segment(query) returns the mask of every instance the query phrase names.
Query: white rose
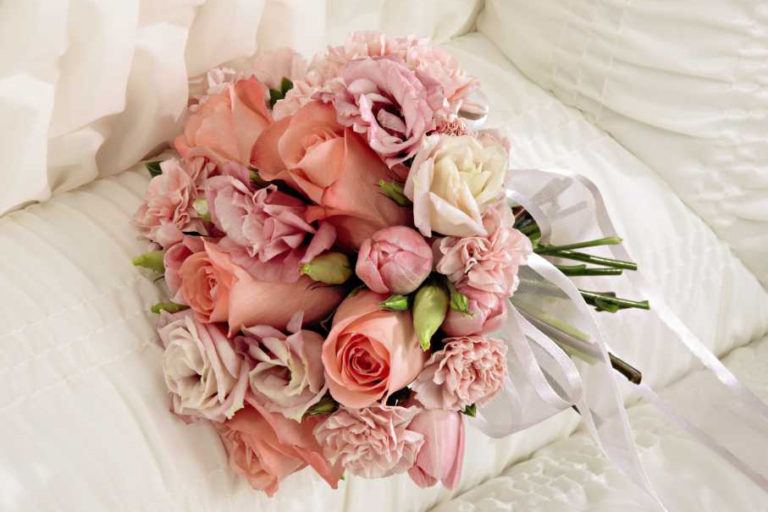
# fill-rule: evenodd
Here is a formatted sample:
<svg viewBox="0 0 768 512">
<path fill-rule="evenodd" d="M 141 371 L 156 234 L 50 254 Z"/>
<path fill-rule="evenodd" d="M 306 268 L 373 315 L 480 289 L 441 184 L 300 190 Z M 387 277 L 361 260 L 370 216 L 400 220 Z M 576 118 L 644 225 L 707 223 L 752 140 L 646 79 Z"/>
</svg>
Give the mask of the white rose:
<svg viewBox="0 0 768 512">
<path fill-rule="evenodd" d="M 432 236 L 432 231 L 445 235 L 463 237 L 486 234 L 482 220 L 482 214 L 488 206 L 500 197 L 507 168 L 507 151 L 494 137 L 484 137 L 480 139 L 470 136 L 431 135 L 425 138 L 421 148 L 415 158 L 405 185 L 404 193 L 414 204 L 414 223 L 424 236 Z"/>
<path fill-rule="evenodd" d="M 244 406 L 244 400 L 248 385 L 248 364 L 234 349 L 223 328 L 215 324 L 204 324 L 195 319 L 190 309 L 174 314 L 163 314 L 158 331 L 165 348 L 163 367 L 166 384 L 171 394 L 173 411 L 178 415 L 200 417 L 220 422 L 231 417 Z"/>
</svg>

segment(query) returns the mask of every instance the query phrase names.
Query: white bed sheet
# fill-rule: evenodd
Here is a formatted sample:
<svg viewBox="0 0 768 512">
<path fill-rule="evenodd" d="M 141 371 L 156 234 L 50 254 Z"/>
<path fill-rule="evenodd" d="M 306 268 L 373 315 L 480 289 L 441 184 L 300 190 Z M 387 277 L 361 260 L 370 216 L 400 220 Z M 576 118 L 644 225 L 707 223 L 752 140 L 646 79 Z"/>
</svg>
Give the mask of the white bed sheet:
<svg viewBox="0 0 768 512">
<path fill-rule="evenodd" d="M 169 414 L 159 366 L 161 357 L 148 307 L 162 298 L 162 289 L 130 265 L 130 257 L 144 250 L 128 224 L 149 179 L 141 168 L 103 180 L 0 218 L 0 327 L 0 377 L 6 384 L 0 399 L 0 507 L 4 510 L 231 510 L 316 510 L 421 511 L 453 494 L 440 488 L 420 490 L 405 475 L 375 482 L 351 477 L 333 492 L 307 469 L 287 479 L 274 499 L 253 491 L 227 467 L 224 452 L 210 427 L 185 425 Z M 493 122 L 503 120 L 512 126 L 513 160 L 520 166 L 566 165 L 591 177 L 601 185 L 621 229 L 643 269 L 685 321 L 719 354 L 745 342 L 768 329 L 768 297 L 755 279 L 698 218 L 690 212 L 648 168 L 593 125 L 521 76 L 483 35 L 473 34 L 448 44 L 465 66 L 484 81 L 493 107 Z M 465 491 L 553 440 L 565 436 L 576 427 L 578 417 L 569 411 L 542 424 L 503 440 L 493 441 L 470 429 L 463 479 L 457 492 Z M 658 385 L 676 378 L 688 368 L 688 357 L 671 351 L 650 318 L 628 313 L 623 319 L 606 317 L 603 322 L 617 349 L 630 360 L 655 364 L 645 377 Z"/>
</svg>

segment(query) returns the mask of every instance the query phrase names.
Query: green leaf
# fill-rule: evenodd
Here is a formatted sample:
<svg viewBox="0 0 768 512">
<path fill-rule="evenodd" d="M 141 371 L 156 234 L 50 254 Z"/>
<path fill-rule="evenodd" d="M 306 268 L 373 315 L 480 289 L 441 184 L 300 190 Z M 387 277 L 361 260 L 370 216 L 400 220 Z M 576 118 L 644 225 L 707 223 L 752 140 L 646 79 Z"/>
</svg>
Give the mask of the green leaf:
<svg viewBox="0 0 768 512">
<path fill-rule="evenodd" d="M 284 95 L 281 90 L 270 88 L 269 91 L 270 92 L 269 105 L 270 109 L 274 108 L 274 106 L 276 102 L 284 98 Z"/>
<path fill-rule="evenodd" d="M 464 414 L 471 417 L 476 417 L 477 412 L 477 408 L 476 404 L 471 404 L 461 411 Z"/>
<path fill-rule="evenodd" d="M 408 310 L 409 306 L 409 299 L 406 295 L 393 295 L 388 298 L 380 303 L 380 307 L 388 310 L 397 311 L 404 311 Z"/>
<path fill-rule="evenodd" d="M 322 414 L 328 414 L 333 412 L 338 409 L 338 404 L 330 395 L 326 395 L 322 398 L 314 405 L 307 411 L 306 415 L 311 416 Z"/>
<path fill-rule="evenodd" d="M 446 280 L 448 287 L 450 295 L 450 308 L 455 311 L 467 314 L 469 314 L 468 305 L 468 298 L 463 294 L 458 291 L 453 283 L 447 280 Z"/>
<path fill-rule="evenodd" d="M 288 78 L 287 77 L 283 77 L 280 86 L 280 90 L 283 96 L 284 97 L 288 91 L 292 89 L 294 85 L 292 81 Z"/>
<path fill-rule="evenodd" d="M 163 173 L 160 165 L 162 161 L 151 161 L 149 162 L 145 162 L 145 166 L 149 173 L 151 177 L 155 177 Z"/>
<path fill-rule="evenodd" d="M 158 314 L 162 311 L 166 311 L 169 313 L 175 313 L 189 308 L 189 306 L 184 305 L 172 302 L 161 302 L 154 304 L 151 308 L 151 313 Z"/>
</svg>

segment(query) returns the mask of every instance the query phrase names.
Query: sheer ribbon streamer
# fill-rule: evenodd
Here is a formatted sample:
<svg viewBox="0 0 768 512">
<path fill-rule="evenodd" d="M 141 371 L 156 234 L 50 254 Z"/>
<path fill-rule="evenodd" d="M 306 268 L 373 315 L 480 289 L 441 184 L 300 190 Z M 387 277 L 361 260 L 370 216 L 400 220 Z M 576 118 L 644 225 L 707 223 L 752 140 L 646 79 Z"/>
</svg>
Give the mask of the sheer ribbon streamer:
<svg viewBox="0 0 768 512">
<path fill-rule="evenodd" d="M 645 469 L 634 441 L 619 382 L 611 366 L 607 344 L 591 308 L 584 300 L 572 280 L 541 256 L 533 254 L 520 273 L 520 285 L 513 298 L 507 321 L 497 335 L 508 344 L 509 375 L 503 392 L 478 412 L 478 426 L 488 435 L 498 437 L 510 434 L 537 423 L 572 406 L 577 407 L 589 431 L 611 461 L 650 496 L 663 511 L 664 495 Z M 622 289 L 651 301 L 653 315 L 663 324 L 665 335 L 686 349 L 704 368 L 694 372 L 689 378 L 711 391 L 678 401 L 661 399 L 646 383 L 637 387 L 639 394 L 662 411 L 665 416 L 768 491 L 768 458 L 760 455 L 768 453 L 768 406 L 741 383 L 674 313 L 638 272 L 626 272 Z M 540 226 L 542 242 L 561 244 L 597 238 L 617 236 L 597 187 L 585 177 L 571 173 L 527 169 L 510 171 L 506 186 L 507 201 L 525 207 Z M 611 258 L 631 260 L 622 244 L 599 248 Z"/>
</svg>

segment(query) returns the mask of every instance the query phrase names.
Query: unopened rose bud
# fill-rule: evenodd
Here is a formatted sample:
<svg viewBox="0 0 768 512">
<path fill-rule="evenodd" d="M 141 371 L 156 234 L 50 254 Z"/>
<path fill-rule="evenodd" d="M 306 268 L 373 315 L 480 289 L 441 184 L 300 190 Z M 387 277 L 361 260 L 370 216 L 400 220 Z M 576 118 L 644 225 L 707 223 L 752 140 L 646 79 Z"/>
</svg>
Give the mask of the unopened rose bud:
<svg viewBox="0 0 768 512">
<path fill-rule="evenodd" d="M 337 252 L 327 252 L 314 258 L 311 262 L 307 263 L 301 264 L 300 269 L 301 273 L 307 275 L 315 281 L 336 285 L 342 284 L 350 278 L 353 272 L 348 258 L 345 254 Z"/>
<path fill-rule="evenodd" d="M 132 260 L 133 265 L 150 269 L 160 273 L 164 272 L 164 266 L 163 262 L 164 254 L 162 250 L 155 250 L 139 255 Z"/>
<path fill-rule="evenodd" d="M 449 297 L 448 293 L 443 285 L 435 281 L 430 281 L 419 289 L 416 293 L 414 300 L 413 311 L 413 318 L 414 328 L 419 339 L 422 349 L 426 351 L 430 348 L 432 336 L 436 333 L 444 321 L 449 305 Z"/>
</svg>

